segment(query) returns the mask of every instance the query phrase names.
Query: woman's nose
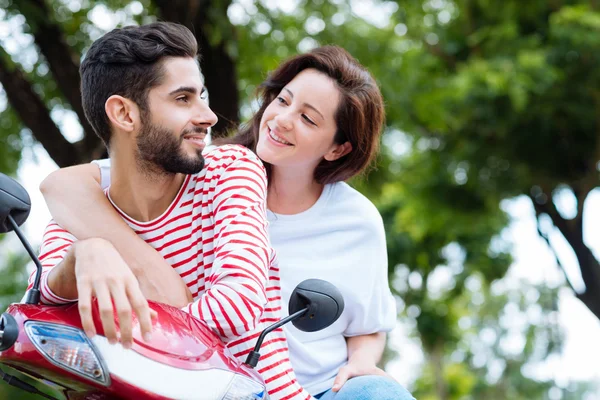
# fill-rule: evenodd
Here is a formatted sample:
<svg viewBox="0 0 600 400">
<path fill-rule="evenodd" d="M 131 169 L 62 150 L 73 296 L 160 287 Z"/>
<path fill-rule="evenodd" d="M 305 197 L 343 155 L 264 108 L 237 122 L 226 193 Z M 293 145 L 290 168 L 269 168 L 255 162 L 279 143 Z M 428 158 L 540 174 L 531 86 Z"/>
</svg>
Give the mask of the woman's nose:
<svg viewBox="0 0 600 400">
<path fill-rule="evenodd" d="M 293 124 L 292 121 L 291 113 L 287 112 L 280 112 L 282 113 L 277 114 L 274 119 L 278 126 L 283 129 L 287 130 L 291 129 Z"/>
</svg>

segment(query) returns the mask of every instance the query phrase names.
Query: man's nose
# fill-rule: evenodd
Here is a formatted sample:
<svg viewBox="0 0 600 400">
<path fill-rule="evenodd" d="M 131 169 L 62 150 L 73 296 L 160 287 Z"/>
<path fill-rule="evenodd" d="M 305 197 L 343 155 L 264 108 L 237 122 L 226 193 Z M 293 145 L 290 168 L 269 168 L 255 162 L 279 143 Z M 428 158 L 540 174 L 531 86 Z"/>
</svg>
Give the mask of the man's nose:
<svg viewBox="0 0 600 400">
<path fill-rule="evenodd" d="M 210 127 L 214 126 L 218 122 L 218 118 L 216 115 L 204 100 L 201 100 L 194 116 L 192 123 L 199 126 Z"/>
</svg>

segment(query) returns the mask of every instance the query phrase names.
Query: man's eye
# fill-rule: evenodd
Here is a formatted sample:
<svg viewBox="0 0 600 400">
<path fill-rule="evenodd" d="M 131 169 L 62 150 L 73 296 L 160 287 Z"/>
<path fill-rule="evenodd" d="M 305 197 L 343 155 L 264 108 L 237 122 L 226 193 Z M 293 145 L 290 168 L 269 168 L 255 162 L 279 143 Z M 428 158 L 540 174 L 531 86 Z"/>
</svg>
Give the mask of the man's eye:
<svg viewBox="0 0 600 400">
<path fill-rule="evenodd" d="M 208 98 L 208 93 L 207 91 L 203 91 L 200 95 L 200 98 L 203 100 L 207 100 Z"/>
<path fill-rule="evenodd" d="M 181 96 L 177 98 L 176 97 L 176 101 L 182 101 L 187 103 L 188 101 L 188 97 L 186 96 Z"/>
</svg>

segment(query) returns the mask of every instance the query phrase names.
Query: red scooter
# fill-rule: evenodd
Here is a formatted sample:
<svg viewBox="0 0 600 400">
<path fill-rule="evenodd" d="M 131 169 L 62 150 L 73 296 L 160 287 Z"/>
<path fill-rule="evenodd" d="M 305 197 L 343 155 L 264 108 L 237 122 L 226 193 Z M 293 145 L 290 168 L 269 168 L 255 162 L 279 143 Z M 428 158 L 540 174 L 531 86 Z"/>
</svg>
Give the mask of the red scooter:
<svg viewBox="0 0 600 400">
<path fill-rule="evenodd" d="M 233 356 L 220 339 L 205 323 L 176 308 L 150 301 L 150 307 L 158 313 L 150 343 L 142 340 L 138 323 L 134 321 L 134 342 L 131 350 L 124 349 L 120 344 L 112 345 L 101 333 L 90 340 L 83 332 L 77 305 L 53 306 L 39 305 L 41 264 L 19 228 L 29 215 L 30 199 L 24 188 L 6 175 L 0 173 L 0 234 L 14 230 L 37 267 L 35 282 L 21 303 L 12 304 L 0 317 L 0 364 L 21 373 L 60 394 L 58 398 L 42 392 L 38 387 L 1 370 L 0 377 L 9 384 L 49 399 L 164 399 L 241 400 L 269 399 L 263 379 L 254 369 L 259 359 L 260 346 L 268 333 L 290 321 L 298 328 L 307 332 L 317 331 L 330 325 L 341 315 L 344 305 L 341 293 L 331 284 L 323 280 L 310 279 L 299 284 L 292 294 L 289 305 L 289 316 L 265 329 L 258 338 L 254 349 L 243 363 Z M 93 315 L 96 326 L 103 326 L 96 306 Z"/>
</svg>

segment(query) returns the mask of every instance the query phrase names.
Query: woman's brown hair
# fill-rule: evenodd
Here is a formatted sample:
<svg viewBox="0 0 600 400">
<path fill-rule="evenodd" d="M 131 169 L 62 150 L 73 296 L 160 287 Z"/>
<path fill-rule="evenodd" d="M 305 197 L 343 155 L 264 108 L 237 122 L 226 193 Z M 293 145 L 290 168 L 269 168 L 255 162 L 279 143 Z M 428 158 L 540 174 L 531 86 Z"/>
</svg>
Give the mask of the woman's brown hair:
<svg viewBox="0 0 600 400">
<path fill-rule="evenodd" d="M 261 101 L 260 109 L 246 125 L 234 137 L 215 140 L 215 144 L 241 144 L 255 152 L 259 136 L 260 123 L 265 109 L 280 93 L 282 89 L 302 71 L 306 69 L 314 69 L 330 77 L 335 83 L 341 94 L 338 108 L 335 115 L 337 130 L 333 140 L 339 145 L 349 141 L 353 151 L 334 161 L 322 160 L 315 169 L 314 176 L 315 181 L 322 184 L 332 183 L 346 180 L 362 172 L 373 160 L 378 152 L 380 138 L 385 118 L 384 105 L 380 91 L 374 79 L 364 67 L 345 50 L 336 46 L 324 46 L 294 57 L 282 63 L 260 86 L 258 91 Z M 271 165 L 265 163 L 268 173 Z"/>
</svg>

